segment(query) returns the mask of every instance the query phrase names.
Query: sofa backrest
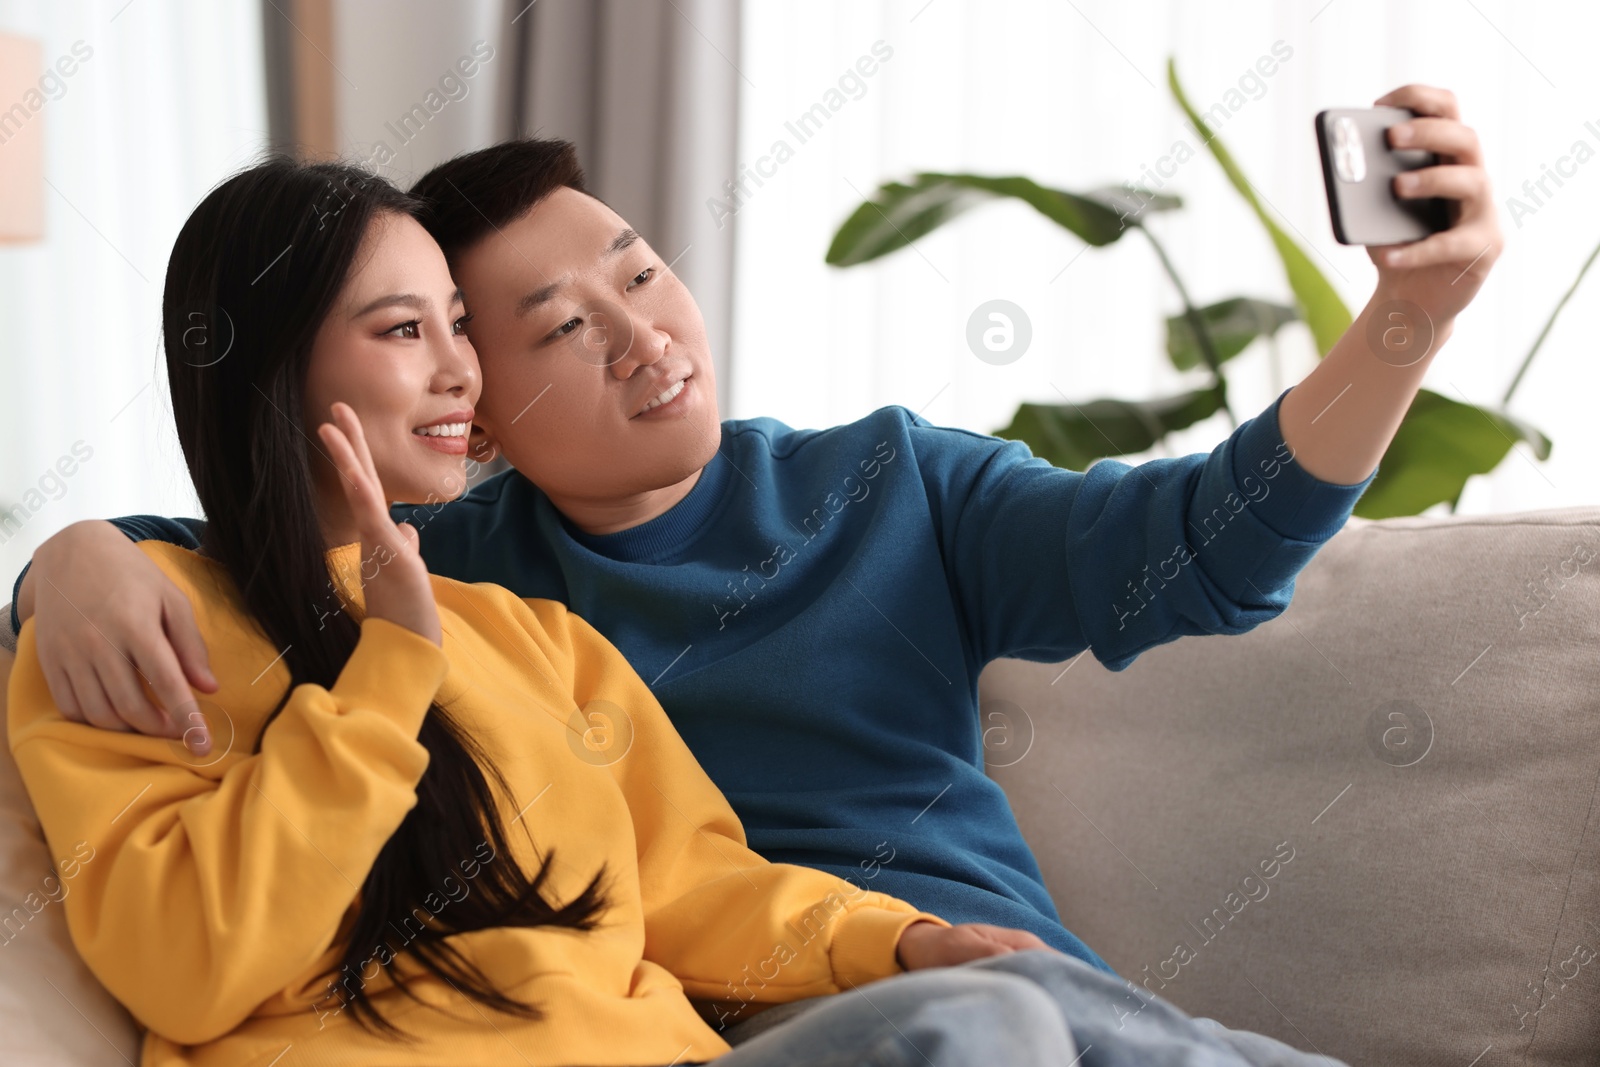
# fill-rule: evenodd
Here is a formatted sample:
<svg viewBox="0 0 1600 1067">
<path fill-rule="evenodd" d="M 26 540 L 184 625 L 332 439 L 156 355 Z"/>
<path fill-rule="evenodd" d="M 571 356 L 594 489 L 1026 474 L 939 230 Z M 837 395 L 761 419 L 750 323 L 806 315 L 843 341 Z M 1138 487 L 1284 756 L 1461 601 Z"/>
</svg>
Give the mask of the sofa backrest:
<svg viewBox="0 0 1600 1067">
<path fill-rule="evenodd" d="M 1069 664 L 993 663 L 981 681 L 991 774 L 1005 787 L 1065 921 L 1127 979 L 1191 1011 L 1355 1063 L 1587 1065 L 1600 1061 L 1600 507 L 1490 516 L 1352 521 L 1302 571 L 1288 611 L 1245 635 L 1196 637 L 1151 649 L 1124 672 L 1108 672 L 1088 654 Z"/>
</svg>

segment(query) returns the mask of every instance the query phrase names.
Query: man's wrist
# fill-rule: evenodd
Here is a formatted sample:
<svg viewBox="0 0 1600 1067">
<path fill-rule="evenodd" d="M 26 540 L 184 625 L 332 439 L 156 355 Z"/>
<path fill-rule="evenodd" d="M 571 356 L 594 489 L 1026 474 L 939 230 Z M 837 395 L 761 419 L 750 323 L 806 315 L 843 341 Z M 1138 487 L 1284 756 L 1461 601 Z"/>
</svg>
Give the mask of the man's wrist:
<svg viewBox="0 0 1600 1067">
<path fill-rule="evenodd" d="M 902 970 L 909 970 L 901 954 L 901 949 L 909 933 L 923 926 L 939 927 L 939 924 L 925 919 L 920 919 L 907 925 L 901 932 L 896 942 L 894 955 L 896 962 Z"/>
<path fill-rule="evenodd" d="M 123 537 L 122 532 L 106 520 L 80 520 L 65 527 L 44 541 L 35 551 L 31 560 L 20 577 L 14 598 L 15 621 L 18 627 L 34 614 L 38 581 L 36 572 L 41 564 L 47 572 L 55 569 L 54 559 L 57 549 L 64 551 L 69 559 L 72 554 L 65 546 L 79 538 L 96 536 L 99 527 L 106 527 Z"/>
<path fill-rule="evenodd" d="M 1415 316 L 1419 311 L 1424 318 L 1416 323 L 1417 328 L 1425 327 L 1432 341 L 1427 355 L 1429 359 L 1453 333 L 1456 316 L 1428 307 L 1426 297 L 1413 287 L 1400 282 L 1387 282 L 1381 277 L 1368 302 L 1364 313 L 1369 318 L 1374 315 L 1384 315 L 1394 310 Z"/>
</svg>

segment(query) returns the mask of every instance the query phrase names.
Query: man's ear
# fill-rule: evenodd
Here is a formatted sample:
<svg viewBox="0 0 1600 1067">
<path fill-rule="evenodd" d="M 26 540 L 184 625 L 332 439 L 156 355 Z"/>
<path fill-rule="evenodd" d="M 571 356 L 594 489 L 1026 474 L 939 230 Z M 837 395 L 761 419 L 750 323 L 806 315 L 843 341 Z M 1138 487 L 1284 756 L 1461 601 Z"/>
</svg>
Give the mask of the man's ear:
<svg viewBox="0 0 1600 1067">
<path fill-rule="evenodd" d="M 486 465 L 494 460 L 500 451 L 498 443 L 493 434 L 474 421 L 469 430 L 468 458 L 480 464 Z"/>
</svg>

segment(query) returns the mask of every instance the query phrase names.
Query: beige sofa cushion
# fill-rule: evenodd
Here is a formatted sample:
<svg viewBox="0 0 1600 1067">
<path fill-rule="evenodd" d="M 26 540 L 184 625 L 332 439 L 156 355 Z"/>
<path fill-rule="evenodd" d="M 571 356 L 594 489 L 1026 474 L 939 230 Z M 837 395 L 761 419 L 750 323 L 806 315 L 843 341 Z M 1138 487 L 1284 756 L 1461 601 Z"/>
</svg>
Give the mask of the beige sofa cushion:
<svg viewBox="0 0 1600 1067">
<path fill-rule="evenodd" d="M 72 891 L 73 864 L 91 851 L 54 858 L 50 855 L 8 744 L 0 744 L 0 1045 L 6 1067 L 88 1067 L 139 1062 L 140 1036 L 133 1019 L 109 994 L 81 960 L 71 942 L 61 901 Z M 0 684 L 0 730 L 4 725 L 6 685 L 13 660 L 8 605 L 0 630 Z"/>
<path fill-rule="evenodd" d="M 1068 666 L 1000 661 L 981 680 L 993 776 L 1005 786 L 1065 921 L 1120 972 L 1188 1010 L 1356 1063 L 1496 1067 L 1501 1064 L 1595 1065 L 1600 1058 L 1600 622 L 1600 507 L 1495 516 L 1350 522 L 1301 573 L 1288 611 L 1246 635 L 1189 638 L 1148 651 L 1123 673 L 1109 672 L 1087 654 Z"/>
</svg>

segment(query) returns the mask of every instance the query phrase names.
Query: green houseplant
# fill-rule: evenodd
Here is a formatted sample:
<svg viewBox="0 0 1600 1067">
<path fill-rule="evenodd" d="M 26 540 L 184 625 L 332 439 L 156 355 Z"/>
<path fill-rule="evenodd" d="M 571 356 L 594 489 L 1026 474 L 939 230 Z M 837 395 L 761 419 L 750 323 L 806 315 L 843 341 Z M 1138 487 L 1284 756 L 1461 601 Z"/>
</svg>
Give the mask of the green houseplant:
<svg viewBox="0 0 1600 1067">
<path fill-rule="evenodd" d="M 1093 247 L 1104 247 L 1135 231 L 1149 243 L 1181 300 L 1182 312 L 1166 319 L 1167 358 L 1178 371 L 1204 371 L 1206 382 L 1180 394 L 1139 401 L 1104 399 L 1081 403 L 1020 405 L 1009 424 L 994 433 L 1023 441 L 1038 455 L 1059 466 L 1081 470 L 1099 458 L 1140 453 L 1171 434 L 1221 411 L 1238 424 L 1227 398 L 1226 363 L 1261 338 L 1271 342 L 1287 322 L 1306 322 L 1320 356 L 1327 354 L 1354 317 L 1302 248 L 1269 215 L 1221 139 L 1212 134 L 1203 142 L 1266 231 L 1285 272 L 1293 304 L 1242 295 L 1199 307 L 1146 220 L 1153 214 L 1181 208 L 1180 198 L 1133 187 L 1104 187 L 1076 193 L 1043 186 L 1025 177 L 918 172 L 908 183 L 886 182 L 836 230 L 825 261 L 846 268 L 888 255 L 984 203 L 1007 197 L 1021 200 Z M 1548 459 L 1552 443 L 1543 433 L 1508 414 L 1504 408 L 1570 293 L 1557 305 L 1499 405 L 1487 408 L 1421 389 L 1381 461 L 1378 476 L 1357 505 L 1356 514 L 1371 518 L 1416 514 L 1441 501 L 1454 508 L 1469 477 L 1494 470 L 1518 440 L 1528 443 L 1539 459 Z M 1197 130 L 1210 132 L 1181 89 L 1173 59 L 1168 61 L 1168 82 L 1175 100 Z M 1571 287 L 1575 288 L 1596 257 L 1592 253 Z"/>
</svg>

